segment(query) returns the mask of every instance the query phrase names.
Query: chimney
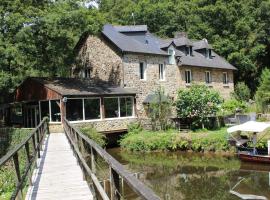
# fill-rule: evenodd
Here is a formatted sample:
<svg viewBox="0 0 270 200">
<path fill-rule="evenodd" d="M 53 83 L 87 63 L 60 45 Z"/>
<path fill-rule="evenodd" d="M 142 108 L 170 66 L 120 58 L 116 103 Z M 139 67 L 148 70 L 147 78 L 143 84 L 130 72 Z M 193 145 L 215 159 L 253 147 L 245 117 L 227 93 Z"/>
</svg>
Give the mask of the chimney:
<svg viewBox="0 0 270 200">
<path fill-rule="evenodd" d="M 174 37 L 175 38 L 187 37 L 187 33 L 185 32 L 175 32 Z"/>
</svg>

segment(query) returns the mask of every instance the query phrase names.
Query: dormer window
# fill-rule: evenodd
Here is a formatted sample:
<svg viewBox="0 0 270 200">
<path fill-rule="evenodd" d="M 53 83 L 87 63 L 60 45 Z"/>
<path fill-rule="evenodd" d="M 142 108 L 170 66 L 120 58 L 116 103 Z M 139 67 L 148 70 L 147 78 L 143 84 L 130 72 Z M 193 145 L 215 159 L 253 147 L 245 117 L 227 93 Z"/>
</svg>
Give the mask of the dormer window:
<svg viewBox="0 0 270 200">
<path fill-rule="evenodd" d="M 205 55 L 207 59 L 208 58 L 211 59 L 212 57 L 212 50 L 210 49 L 206 49 Z"/>
<path fill-rule="evenodd" d="M 186 55 L 192 56 L 192 46 L 186 46 L 185 49 Z"/>
<path fill-rule="evenodd" d="M 168 50 L 169 58 L 169 64 L 175 64 L 175 60 L 174 55 L 175 57 L 175 52 L 173 48 L 171 46 Z"/>
</svg>

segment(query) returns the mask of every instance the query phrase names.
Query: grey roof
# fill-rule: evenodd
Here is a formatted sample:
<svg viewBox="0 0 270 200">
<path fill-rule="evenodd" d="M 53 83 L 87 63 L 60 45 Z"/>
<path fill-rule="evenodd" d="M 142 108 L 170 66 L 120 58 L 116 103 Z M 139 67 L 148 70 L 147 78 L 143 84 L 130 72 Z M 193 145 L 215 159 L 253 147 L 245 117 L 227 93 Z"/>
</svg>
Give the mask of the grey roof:
<svg viewBox="0 0 270 200">
<path fill-rule="evenodd" d="M 113 27 L 117 30 L 115 31 L 122 32 L 147 32 L 147 30 L 148 30 L 146 25 L 138 25 L 134 26 L 115 26 Z"/>
<path fill-rule="evenodd" d="M 160 97 L 156 94 L 152 93 L 154 94 L 148 94 L 144 100 L 143 103 L 147 104 L 152 103 L 167 102 L 169 101 L 168 97 L 164 95 L 161 95 Z"/>
<path fill-rule="evenodd" d="M 205 48 L 209 49 L 213 49 L 211 45 L 210 45 L 206 39 L 204 39 L 199 41 L 193 42 L 194 50 L 201 49 L 205 49 Z"/>
<path fill-rule="evenodd" d="M 105 25 L 102 32 L 105 37 L 106 37 L 120 49 L 121 51 L 126 52 L 142 53 L 149 54 L 165 55 L 165 56 L 169 55 L 164 51 L 159 48 L 159 44 L 157 40 L 154 39 L 156 38 L 151 37 L 151 34 L 146 34 L 143 36 L 144 40 L 144 42 L 140 41 L 132 36 L 128 36 L 124 34 L 119 32 L 114 26 L 110 25 Z"/>
<path fill-rule="evenodd" d="M 177 46 L 193 46 L 193 44 L 188 38 L 184 37 L 179 37 L 181 38 L 177 38 L 173 39 L 174 44 Z"/>
<path fill-rule="evenodd" d="M 172 44 L 175 48 L 176 52 L 176 56 L 180 57 L 181 65 L 197 66 L 202 67 L 216 68 L 236 70 L 236 68 L 230 64 L 223 58 L 218 55 L 213 51 L 211 59 L 205 57 L 199 50 L 202 49 L 213 49 L 206 39 L 201 40 L 197 41 L 192 41 L 184 36 L 176 38 L 169 38 L 165 39 L 161 38 L 155 36 L 149 32 L 146 25 L 126 26 L 115 26 L 107 24 L 103 28 L 102 34 L 116 46 L 120 51 L 125 52 L 133 53 L 152 54 L 157 55 L 168 56 L 167 48 Z M 194 51 L 192 56 L 187 55 L 183 52 L 179 50 L 181 46 L 192 46 Z"/>
<path fill-rule="evenodd" d="M 125 88 L 114 86 L 110 86 L 105 83 L 101 82 L 99 83 L 95 83 L 92 81 L 88 79 L 66 78 L 48 78 L 34 77 L 29 78 L 40 83 L 46 87 L 54 91 L 63 96 L 94 96 L 115 95 L 135 95 L 136 93 L 135 89 L 129 88 Z"/>
<path fill-rule="evenodd" d="M 193 51 L 193 55 L 192 56 L 184 54 L 182 51 L 178 50 L 176 50 L 175 55 L 180 57 L 180 61 L 179 65 L 196 66 L 201 67 L 214 68 L 227 69 L 236 70 L 236 68 L 225 60 L 225 59 L 220 56 L 213 51 L 212 52 L 212 57 L 211 59 L 207 58 L 205 58 L 205 56 L 200 53 L 196 52 L 198 51 Z"/>
<path fill-rule="evenodd" d="M 159 40 L 160 44 L 160 48 L 165 48 L 169 47 L 172 43 L 177 47 L 184 46 L 193 46 L 193 43 L 186 37 L 178 37 L 180 38 L 168 39 L 161 39 Z"/>
</svg>

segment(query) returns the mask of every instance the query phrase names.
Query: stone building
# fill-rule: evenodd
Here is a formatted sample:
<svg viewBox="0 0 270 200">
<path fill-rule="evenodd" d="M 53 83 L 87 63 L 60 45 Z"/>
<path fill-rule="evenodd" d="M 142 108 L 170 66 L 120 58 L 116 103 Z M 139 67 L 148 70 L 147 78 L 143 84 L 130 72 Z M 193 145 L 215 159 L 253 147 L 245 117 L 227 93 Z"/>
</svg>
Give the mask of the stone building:
<svg viewBox="0 0 270 200">
<path fill-rule="evenodd" d="M 99 36 L 85 35 L 82 36 L 75 48 L 77 55 L 77 59 L 72 69 L 72 77 L 88 78 L 94 81 L 103 81 L 125 88 L 136 88 L 136 105 L 138 117 L 145 117 L 146 113 L 144 107 L 144 103 L 148 96 L 153 94 L 158 88 L 162 87 L 165 91 L 167 95 L 174 99 L 176 98 L 178 90 L 190 87 L 190 85 L 196 83 L 201 84 L 205 84 L 215 90 L 219 91 L 222 97 L 229 98 L 234 87 L 233 72 L 236 68 L 230 64 L 223 58 L 216 53 L 213 48 L 206 39 L 195 41 L 190 40 L 185 33 L 176 33 L 175 38 L 165 39 L 160 38 L 150 33 L 146 25 L 126 26 L 119 26 L 105 25 Z"/>
</svg>

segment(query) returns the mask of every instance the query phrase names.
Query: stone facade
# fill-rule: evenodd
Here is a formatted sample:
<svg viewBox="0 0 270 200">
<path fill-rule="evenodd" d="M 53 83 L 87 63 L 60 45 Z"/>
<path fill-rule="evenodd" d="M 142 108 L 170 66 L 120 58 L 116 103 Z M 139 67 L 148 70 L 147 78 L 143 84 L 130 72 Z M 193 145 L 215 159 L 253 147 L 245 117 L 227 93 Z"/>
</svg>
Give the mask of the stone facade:
<svg viewBox="0 0 270 200">
<path fill-rule="evenodd" d="M 211 71 L 212 83 L 208 86 L 218 91 L 225 99 L 230 97 L 230 95 L 234 88 L 233 77 L 233 71 L 224 69 L 199 67 L 191 66 L 179 66 L 176 64 L 168 64 L 168 56 L 139 54 L 132 53 L 126 54 L 121 54 L 103 39 L 99 37 L 89 36 L 85 43 L 82 46 L 79 51 L 78 58 L 85 66 L 90 67 L 92 71 L 91 78 L 117 84 L 124 87 L 135 88 L 137 92 L 136 99 L 137 116 L 140 118 L 146 117 L 146 113 L 144 107 L 143 102 L 147 95 L 155 92 L 160 86 L 164 89 L 166 94 L 170 96 L 174 101 L 177 97 L 177 90 L 191 87 L 185 83 L 185 70 L 189 69 L 192 73 L 192 83 L 205 84 L 205 71 Z M 140 71 L 139 66 L 140 61 L 146 63 L 146 80 L 140 80 Z M 159 64 L 165 64 L 165 80 L 159 80 Z M 224 85 L 223 82 L 223 72 L 227 72 L 228 76 L 228 84 Z M 74 70 L 74 76 L 78 76 Z M 174 111 L 172 115 L 176 115 Z M 118 121 L 115 119 L 114 123 Z"/>
<path fill-rule="evenodd" d="M 75 65 L 73 69 L 72 76 L 75 77 L 79 77 L 80 70 L 86 69 L 90 69 L 90 78 L 97 82 L 101 81 L 105 81 L 110 84 L 117 85 L 121 85 L 121 77 L 123 76 L 122 71 L 123 67 L 122 62 L 122 58 L 112 46 L 101 37 L 93 36 L 89 36 L 79 49 L 78 54 Z"/>
<path fill-rule="evenodd" d="M 124 131 L 128 129 L 128 126 L 130 123 L 137 122 L 137 118 L 121 118 L 117 119 L 109 119 L 97 121 L 89 122 L 77 122 L 79 123 L 73 122 L 72 124 L 79 128 L 82 127 L 88 126 L 92 126 L 94 128 L 99 132 L 110 132 L 123 130 Z"/>
</svg>

